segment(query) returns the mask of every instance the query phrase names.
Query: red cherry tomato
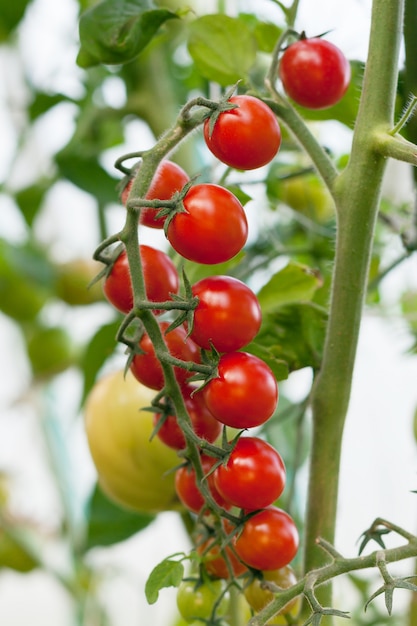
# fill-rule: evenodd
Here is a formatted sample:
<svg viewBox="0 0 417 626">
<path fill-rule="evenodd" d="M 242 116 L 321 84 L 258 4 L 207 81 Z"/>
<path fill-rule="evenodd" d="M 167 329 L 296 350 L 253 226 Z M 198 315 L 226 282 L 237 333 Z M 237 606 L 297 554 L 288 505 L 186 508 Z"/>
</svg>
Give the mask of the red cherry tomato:
<svg viewBox="0 0 417 626">
<path fill-rule="evenodd" d="M 254 355 L 244 352 L 233 352 L 221 355 L 218 365 L 218 376 L 208 382 L 201 392 L 210 411 L 219 421 L 228 426 L 241 429 L 249 428 L 260 425 L 269 419 L 275 411 L 278 400 L 278 387 L 274 376 L 267 364 Z"/>
<path fill-rule="evenodd" d="M 230 97 L 229 102 L 238 105 L 236 108 L 220 113 L 210 135 L 210 119 L 207 119 L 204 125 L 204 138 L 209 149 L 220 161 L 234 168 L 242 170 L 249 170 L 258 168 L 267 164 L 276 156 L 281 144 L 281 131 L 276 116 L 266 104 L 257 98 L 247 95 L 239 95 Z"/>
<path fill-rule="evenodd" d="M 282 494 L 285 484 L 286 473 L 283 460 L 277 451 L 268 443 L 258 437 L 240 437 L 233 449 L 226 464 L 220 464 L 213 474 L 215 487 L 224 499 L 232 505 L 249 510 L 261 509 L 270 505 Z"/>
<path fill-rule="evenodd" d="M 281 568 L 290 563 L 297 553 L 299 542 L 299 537 L 297 529 L 291 516 L 284 511 L 274 506 L 270 506 L 249 518 L 244 524 L 241 532 L 237 535 L 234 543 L 236 552 L 243 562 L 254 569 L 265 570 L 273 570 Z"/>
<path fill-rule="evenodd" d="M 214 264 L 226 261 L 235 256 L 243 247 L 246 242 L 248 234 L 248 225 L 244 210 L 238 199 L 228 190 L 218 185 L 210 184 L 199 184 L 190 188 L 183 201 L 185 212 L 176 213 L 170 222 L 167 231 L 167 237 L 173 248 L 182 256 L 194 262 L 205 264 Z"/>
<path fill-rule="evenodd" d="M 164 302 L 172 299 L 170 295 L 179 291 L 179 278 L 175 265 L 165 252 L 146 245 L 139 246 L 147 297 L 151 302 Z M 106 297 L 113 306 L 123 313 L 129 313 L 133 306 L 133 296 L 130 272 L 126 251 L 122 251 L 117 258 L 103 284 L 103 290 Z M 155 315 L 162 311 L 154 310 Z"/>
<path fill-rule="evenodd" d="M 193 388 L 185 388 L 183 391 L 185 406 L 190 417 L 194 432 L 200 437 L 212 443 L 219 437 L 222 429 L 221 423 L 212 416 L 205 404 L 203 397 L 199 394 L 191 395 Z M 165 419 L 157 432 L 158 438 L 171 448 L 179 450 L 185 448 L 186 443 L 184 435 L 179 425 L 175 414 L 170 414 Z M 157 425 L 162 418 L 160 413 L 154 415 L 154 425 Z"/>
<path fill-rule="evenodd" d="M 197 483 L 195 471 L 191 465 L 187 465 L 179 468 L 175 475 L 175 486 L 178 497 L 185 507 L 198 514 L 205 507 L 205 501 Z M 214 482 L 212 474 L 207 476 L 207 484 L 213 498 L 220 507 L 226 508 L 230 508 L 217 491 Z M 204 474 L 207 475 L 214 463 L 216 459 L 203 454 L 201 460 Z"/>
<path fill-rule="evenodd" d="M 161 390 L 164 385 L 164 381 L 163 370 L 157 357 L 152 343 L 148 335 L 145 332 L 138 344 L 142 353 L 135 354 L 131 363 L 130 368 L 136 379 L 144 385 L 152 389 Z M 184 361 L 200 362 L 200 350 L 196 344 L 187 336 L 187 332 L 183 326 L 179 326 L 164 335 L 164 340 L 171 355 Z M 185 385 L 187 379 L 191 377 L 193 373 L 177 365 L 174 369 L 177 380 L 181 385 Z M 161 322 L 160 327 L 164 334 L 169 325 L 169 322 Z"/>
<path fill-rule="evenodd" d="M 189 178 L 186 172 L 177 164 L 166 159 L 159 164 L 145 198 L 149 200 L 170 200 L 175 192 L 179 191 L 189 182 Z M 166 217 L 156 217 L 159 208 L 143 207 L 140 211 L 139 222 L 143 225 L 153 228 L 159 229 L 163 228 Z M 125 206 L 133 183 L 133 179 L 131 179 L 124 188 L 121 195 L 122 202 Z"/>
<path fill-rule="evenodd" d="M 284 89 L 290 98 L 300 105 L 312 109 L 321 109 L 329 107 L 339 102 L 347 90 L 350 80 L 350 64 L 340 49 L 330 42 L 319 38 L 301 39 L 289 46 L 284 52 L 280 60 L 279 73 Z"/>
<path fill-rule="evenodd" d="M 213 276 L 202 279 L 192 286 L 192 294 L 200 299 L 194 313 L 194 322 L 191 337 L 198 345 L 205 349 L 210 349 L 212 343 L 218 352 L 230 352 L 238 350 L 249 343 L 255 337 L 259 330 L 262 318 L 260 306 L 256 296 L 249 287 L 238 279 L 227 276 Z"/>
</svg>

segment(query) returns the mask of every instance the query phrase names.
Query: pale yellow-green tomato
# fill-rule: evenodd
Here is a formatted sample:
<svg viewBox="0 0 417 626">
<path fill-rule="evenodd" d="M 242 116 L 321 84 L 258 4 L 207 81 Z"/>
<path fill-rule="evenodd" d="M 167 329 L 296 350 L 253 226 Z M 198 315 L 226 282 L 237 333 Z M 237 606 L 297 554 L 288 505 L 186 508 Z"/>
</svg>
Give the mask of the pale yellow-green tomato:
<svg viewBox="0 0 417 626">
<path fill-rule="evenodd" d="M 56 273 L 56 282 L 55 287 L 57 296 L 68 304 L 74 306 L 82 306 L 91 304 L 105 300 L 100 282 L 91 283 L 103 268 L 102 264 L 92 259 L 81 258 L 77 258 L 70 261 L 57 265 L 55 269 Z"/>
<path fill-rule="evenodd" d="M 154 513 L 181 508 L 175 490 L 173 468 L 179 465 L 179 459 L 175 451 L 166 446 L 156 436 L 150 440 L 153 429 L 152 412 L 143 409 L 150 406 L 156 392 L 141 385 L 129 371 L 125 378 L 123 371 L 116 371 L 106 375 L 95 384 L 86 401 L 84 415 L 86 432 L 91 455 L 97 471 L 99 484 L 108 497 L 120 505 L 136 511 Z"/>
<path fill-rule="evenodd" d="M 254 579 L 244 590 L 244 594 L 248 603 L 255 612 L 259 612 L 274 599 L 274 594 L 270 591 L 262 587 L 262 581 L 258 579 Z M 288 588 L 298 581 L 291 566 L 287 565 L 282 568 L 263 572 L 263 580 L 271 582 L 284 589 Z M 285 606 L 283 610 L 272 618 L 267 622 L 268 626 L 284 626 L 288 624 L 285 614 L 289 614 L 295 618 L 299 612 L 301 601 L 300 595 Z"/>
<path fill-rule="evenodd" d="M 56 326 L 50 327 L 33 324 L 27 332 L 26 343 L 27 354 L 30 361 L 33 375 L 35 379 L 46 379 L 62 372 L 74 364 L 76 357 L 76 350 L 72 340 L 66 329 L 60 326 Z"/>
<path fill-rule="evenodd" d="M 304 175 L 286 179 L 280 182 L 279 195 L 281 200 L 296 211 L 310 218 L 319 222 L 325 222 L 331 218 L 334 214 L 334 207 L 332 199 L 327 189 L 321 181 L 315 175 Z"/>
<path fill-rule="evenodd" d="M 212 614 L 215 604 L 216 606 L 216 617 L 220 617 L 224 615 L 228 606 L 228 595 L 224 593 L 224 585 L 222 580 L 208 580 L 198 583 L 192 580 L 183 580 L 177 591 L 177 606 L 180 614 L 186 622 L 193 623 L 199 619 L 208 619 Z"/>
</svg>

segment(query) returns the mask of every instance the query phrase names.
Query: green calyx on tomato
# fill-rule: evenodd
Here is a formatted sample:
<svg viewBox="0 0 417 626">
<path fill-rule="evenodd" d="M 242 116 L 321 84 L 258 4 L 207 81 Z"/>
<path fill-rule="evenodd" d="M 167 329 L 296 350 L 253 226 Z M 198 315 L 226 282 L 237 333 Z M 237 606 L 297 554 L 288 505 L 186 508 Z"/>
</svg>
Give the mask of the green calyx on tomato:
<svg viewBox="0 0 417 626">
<path fill-rule="evenodd" d="M 190 180 L 188 174 L 177 164 L 169 160 L 163 160 L 158 166 L 145 197 L 146 200 L 158 200 L 167 201 L 173 199 L 174 195 L 180 193 Z M 162 207 L 139 207 L 139 222 L 141 225 L 156 229 L 160 229 L 164 228 L 164 224 L 167 217 Z M 121 194 L 121 200 L 125 207 L 133 184 L 133 178 L 131 178 L 124 187 Z M 139 171 L 140 167 L 136 170 L 135 174 Z"/>
<path fill-rule="evenodd" d="M 248 234 L 248 225 L 246 215 L 242 205 L 235 195 L 225 188 L 219 185 L 206 183 L 194 185 L 189 188 L 182 200 L 182 209 L 170 215 L 166 231 L 167 238 L 174 250 L 183 257 L 194 262 L 204 264 L 215 264 L 227 261 L 234 257 L 242 249 L 246 242 Z"/>
<path fill-rule="evenodd" d="M 254 569 L 263 570 L 275 570 L 289 564 L 295 556 L 298 550 L 299 540 L 298 532 L 294 521 L 290 515 L 281 509 L 274 506 L 269 506 L 250 517 L 243 523 L 241 532 L 235 537 L 234 546 L 237 554 L 246 565 Z"/>
<path fill-rule="evenodd" d="M 229 166 L 239 170 L 253 170 L 268 164 L 276 156 L 281 144 L 281 131 L 276 116 L 264 102 L 250 95 L 235 95 L 228 99 L 228 110 L 215 111 L 212 116 L 205 121 L 204 128 L 204 136 L 207 147 L 220 161 Z"/>
<path fill-rule="evenodd" d="M 213 473 L 214 483 L 217 490 L 224 499 L 232 505 L 247 510 L 255 510 L 264 508 L 272 504 L 282 494 L 285 484 L 286 473 L 283 461 L 278 452 L 267 442 L 257 437 L 251 437 L 241 436 L 235 445 L 226 463 L 220 464 Z"/>
<path fill-rule="evenodd" d="M 194 388 L 190 386 L 184 386 L 182 390 L 182 395 L 184 399 L 184 404 L 190 418 L 193 430 L 197 436 L 212 444 L 221 434 L 222 427 L 219 421 L 215 419 L 206 406 L 201 394 L 193 394 Z M 165 444 L 174 449 L 179 450 L 186 448 L 186 442 L 184 434 L 178 423 L 174 410 L 168 401 L 168 405 L 161 413 L 155 413 L 153 419 L 156 430 L 156 434 Z"/>
<path fill-rule="evenodd" d="M 210 379 L 201 392 L 208 408 L 214 416 L 222 423 L 233 428 L 245 429 L 261 425 L 273 415 L 278 402 L 278 386 L 272 371 L 264 361 L 252 354 L 238 351 L 224 354 L 220 357 L 217 368 L 218 375 Z"/>
<path fill-rule="evenodd" d="M 164 376 L 162 366 L 155 353 L 155 350 L 148 334 L 144 333 L 141 338 L 138 345 L 139 351 L 133 356 L 130 366 L 130 370 L 138 381 L 147 387 L 158 391 L 162 389 L 164 385 Z M 184 326 L 179 326 L 167 332 L 170 324 L 165 321 L 160 323 L 160 327 L 167 349 L 172 356 L 185 362 L 201 363 L 201 352 L 198 346 L 188 337 L 187 332 Z M 193 372 L 179 366 L 174 366 L 175 377 L 181 386 L 186 385 L 189 378 L 193 377 Z"/>
</svg>

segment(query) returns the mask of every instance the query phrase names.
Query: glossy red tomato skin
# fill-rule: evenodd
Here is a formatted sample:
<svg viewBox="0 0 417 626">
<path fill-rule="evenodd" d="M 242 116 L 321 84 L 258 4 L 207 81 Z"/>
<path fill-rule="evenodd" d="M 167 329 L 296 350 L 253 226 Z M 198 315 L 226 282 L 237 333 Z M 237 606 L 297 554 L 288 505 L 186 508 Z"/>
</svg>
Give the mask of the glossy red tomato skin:
<svg viewBox="0 0 417 626">
<path fill-rule="evenodd" d="M 255 514 L 244 523 L 241 533 L 237 535 L 234 544 L 236 552 L 243 562 L 254 569 L 263 570 L 273 570 L 281 568 L 290 563 L 297 553 L 299 544 L 299 535 L 295 524 L 291 516 L 283 510 L 276 507 L 271 506 Z"/>
<path fill-rule="evenodd" d="M 218 352 L 232 352 L 240 349 L 252 341 L 260 329 L 262 318 L 261 309 L 257 298 L 253 291 L 243 282 L 230 276 L 212 276 L 200 280 L 192 286 L 192 293 L 200 300 L 194 312 L 194 319 L 193 328 L 190 336 L 199 346 L 205 349 L 210 349 L 212 344 Z"/>
<path fill-rule="evenodd" d="M 218 365 L 218 376 L 210 380 L 201 392 L 210 411 L 221 423 L 234 428 L 245 429 L 261 425 L 269 419 L 275 411 L 278 401 L 278 386 L 274 376 L 268 365 L 256 356 L 245 352 L 232 352 L 221 355 Z"/>
<path fill-rule="evenodd" d="M 340 49 L 330 42 L 319 38 L 302 39 L 290 45 L 284 52 L 280 60 L 279 73 L 284 89 L 288 96 L 298 104 L 311 109 L 323 109 L 334 105 L 341 100 L 348 88 L 350 80 L 350 64 Z"/>
<path fill-rule="evenodd" d="M 177 164 L 169 160 L 164 160 L 158 166 L 147 193 L 144 197 L 149 200 L 170 200 L 175 192 L 179 192 L 189 181 L 189 175 Z M 140 211 L 139 220 L 140 224 L 157 229 L 163 228 L 166 217 L 156 217 L 159 208 L 142 207 Z M 127 184 L 123 190 L 121 196 L 122 203 L 125 205 L 133 183 L 133 178 Z"/>
<path fill-rule="evenodd" d="M 212 415 L 206 406 L 203 397 L 199 393 L 191 395 L 193 388 L 187 387 L 183 389 L 184 402 L 188 413 L 190 417 L 194 432 L 200 437 L 211 443 L 212 443 L 220 436 L 222 427 L 220 423 Z M 186 443 L 184 435 L 177 421 L 175 414 L 169 414 L 157 432 L 158 438 L 171 448 L 178 450 L 185 448 Z M 157 425 L 161 418 L 161 414 L 154 414 L 154 425 Z"/>
<path fill-rule="evenodd" d="M 247 95 L 236 95 L 229 99 L 230 103 L 238 105 L 236 108 L 220 113 L 210 134 L 210 122 L 208 118 L 204 125 L 204 136 L 207 147 L 220 161 L 236 169 L 243 170 L 252 170 L 266 165 L 276 156 L 281 144 L 281 131 L 276 116 L 266 104 L 257 98 Z"/>
<path fill-rule="evenodd" d="M 152 389 L 161 390 L 164 385 L 164 381 L 163 370 L 160 363 L 157 359 L 153 345 L 148 335 L 145 332 L 139 343 L 139 348 L 144 352 L 135 355 L 131 363 L 130 368 L 136 379 L 144 385 Z M 164 339 L 169 351 L 172 356 L 185 361 L 200 362 L 200 349 L 191 339 L 187 337 L 187 332 L 183 326 L 179 326 L 168 333 L 164 334 Z M 174 369 L 175 375 L 180 385 L 185 385 L 187 381 L 194 373 L 178 366 L 177 365 Z M 161 322 L 160 325 L 163 334 L 169 326 L 169 322 Z"/>
<path fill-rule="evenodd" d="M 199 488 L 194 468 L 188 465 L 179 468 L 175 475 L 175 486 L 177 495 L 179 499 L 187 509 L 197 514 L 201 512 L 205 505 L 205 500 Z M 212 474 L 207 477 L 207 484 L 213 498 L 220 507 L 226 508 L 230 508 L 228 505 L 216 490 Z M 201 460 L 204 474 L 207 475 L 214 463 L 216 459 L 203 454 Z"/>
<path fill-rule="evenodd" d="M 226 464 L 219 465 L 213 474 L 215 487 L 223 498 L 232 505 L 248 510 L 255 510 L 267 507 L 277 500 L 284 490 L 286 475 L 284 463 L 279 453 L 267 442 L 257 437 L 248 437 L 242 436 L 235 445 Z"/>
<path fill-rule="evenodd" d="M 170 295 L 178 293 L 179 285 L 178 273 L 173 262 L 165 252 L 147 245 L 139 245 L 143 274 L 148 301 L 157 302 L 164 302 L 172 299 Z M 114 263 L 110 272 L 103 282 L 103 291 L 108 301 L 118 310 L 126 314 L 133 309 L 133 294 L 129 266 L 126 251 L 122 251 Z M 156 315 L 161 311 L 154 310 Z"/>
<path fill-rule="evenodd" d="M 214 264 L 223 262 L 232 258 L 242 249 L 246 242 L 248 234 L 248 227 L 247 220 L 243 207 L 234 194 L 219 185 L 211 184 L 201 184 L 191 187 L 185 196 L 183 202 L 185 212 L 177 213 L 170 222 L 167 231 L 167 237 L 171 245 L 181 256 L 192 261 L 203 264 Z"/>
</svg>

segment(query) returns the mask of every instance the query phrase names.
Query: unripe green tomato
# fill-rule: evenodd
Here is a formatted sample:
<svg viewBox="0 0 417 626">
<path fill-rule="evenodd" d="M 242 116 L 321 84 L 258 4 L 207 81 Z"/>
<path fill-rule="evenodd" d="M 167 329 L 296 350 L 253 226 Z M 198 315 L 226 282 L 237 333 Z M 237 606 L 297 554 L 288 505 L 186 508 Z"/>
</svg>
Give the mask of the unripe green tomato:
<svg viewBox="0 0 417 626">
<path fill-rule="evenodd" d="M 53 275 L 49 263 L 41 253 L 25 245 L 13 246 L 8 242 L 0 239 L 0 309 L 4 314 L 21 323 L 33 321 L 51 295 L 50 284 Z"/>
<path fill-rule="evenodd" d="M 78 258 L 56 266 L 56 295 L 63 301 L 72 306 L 82 306 L 91 304 L 105 300 L 100 282 L 96 282 L 90 286 L 90 284 L 102 269 L 102 265 L 92 259 Z"/>
<path fill-rule="evenodd" d="M 15 570 L 22 573 L 26 573 L 31 571 L 36 568 L 37 564 L 29 553 L 9 536 L 0 528 L 0 568 L 5 567 Z"/>
<path fill-rule="evenodd" d="M 59 326 L 47 327 L 35 325 L 28 332 L 26 343 L 27 353 L 31 364 L 33 375 L 36 379 L 45 379 L 60 373 L 64 371 L 74 363 L 75 354 L 72 339 L 64 328 Z"/>
<path fill-rule="evenodd" d="M 248 586 L 244 588 L 244 594 L 248 603 L 255 612 L 259 612 L 274 599 L 274 594 L 270 591 L 262 587 L 262 581 L 256 578 Z M 263 572 L 263 579 L 268 582 L 272 582 L 279 587 L 285 589 L 290 587 L 298 581 L 291 566 L 287 565 L 277 570 L 271 570 Z M 288 603 L 285 608 L 267 622 L 268 626 L 285 626 L 288 622 L 285 615 L 289 613 L 292 617 L 296 617 L 299 611 L 301 602 L 300 595 Z"/>
<path fill-rule="evenodd" d="M 334 214 L 334 207 L 332 199 L 329 192 L 320 180 L 315 175 L 304 175 L 282 180 L 279 185 L 278 192 L 279 198 L 286 204 L 298 212 L 310 218 L 319 222 L 327 222 Z"/>
<path fill-rule="evenodd" d="M 191 623 L 200 618 L 205 619 L 209 618 L 212 614 L 214 605 L 221 595 L 223 591 L 223 583 L 219 580 L 208 580 L 200 584 L 190 580 L 191 581 L 183 581 L 180 585 L 177 592 L 177 606 L 181 616 L 185 619 L 185 621 Z M 225 594 L 221 599 L 219 604 L 216 608 L 216 616 L 221 616 L 225 614 L 228 606 L 228 599 Z"/>
<path fill-rule="evenodd" d="M 99 484 L 108 497 L 120 505 L 136 511 L 154 513 L 162 511 L 182 509 L 175 492 L 173 468 L 180 464 L 176 452 L 164 444 L 155 436 L 150 440 L 153 429 L 153 413 L 142 409 L 150 406 L 155 392 L 139 383 L 129 371 L 125 377 L 122 369 L 106 375 L 95 384 L 87 399 L 84 412 L 85 426 L 90 452 L 97 471 Z"/>
</svg>

